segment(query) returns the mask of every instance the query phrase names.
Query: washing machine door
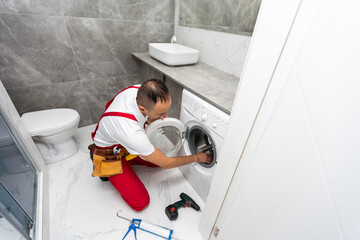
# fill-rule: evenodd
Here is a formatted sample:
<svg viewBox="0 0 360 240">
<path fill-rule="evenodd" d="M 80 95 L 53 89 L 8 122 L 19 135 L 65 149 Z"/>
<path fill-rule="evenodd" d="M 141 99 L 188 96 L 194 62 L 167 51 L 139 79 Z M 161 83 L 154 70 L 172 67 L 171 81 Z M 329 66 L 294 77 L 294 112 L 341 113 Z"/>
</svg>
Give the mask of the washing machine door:
<svg viewBox="0 0 360 240">
<path fill-rule="evenodd" d="M 151 143 L 158 149 L 163 152 L 166 156 L 171 157 L 176 155 L 178 151 L 181 147 L 185 140 L 186 134 L 186 129 L 184 125 L 180 120 L 173 118 L 166 118 L 163 120 L 160 119 L 153 122 L 144 129 Z"/>
</svg>

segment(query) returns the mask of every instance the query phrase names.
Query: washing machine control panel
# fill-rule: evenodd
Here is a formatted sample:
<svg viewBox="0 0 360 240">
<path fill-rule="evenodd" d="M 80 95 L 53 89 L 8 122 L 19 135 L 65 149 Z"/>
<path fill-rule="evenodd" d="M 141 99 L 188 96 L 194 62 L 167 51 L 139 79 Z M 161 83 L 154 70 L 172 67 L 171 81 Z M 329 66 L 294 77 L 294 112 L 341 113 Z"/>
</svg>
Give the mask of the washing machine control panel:
<svg viewBox="0 0 360 240">
<path fill-rule="evenodd" d="M 204 122 L 206 122 L 208 119 L 206 112 L 205 114 L 204 112 L 201 116 L 201 120 Z"/>
<path fill-rule="evenodd" d="M 193 117 L 197 119 L 210 129 L 215 132 L 220 136 L 224 136 L 227 128 L 230 116 L 216 107 L 195 95 L 187 91 L 183 91 L 182 102 L 182 107 L 190 113 Z"/>
</svg>

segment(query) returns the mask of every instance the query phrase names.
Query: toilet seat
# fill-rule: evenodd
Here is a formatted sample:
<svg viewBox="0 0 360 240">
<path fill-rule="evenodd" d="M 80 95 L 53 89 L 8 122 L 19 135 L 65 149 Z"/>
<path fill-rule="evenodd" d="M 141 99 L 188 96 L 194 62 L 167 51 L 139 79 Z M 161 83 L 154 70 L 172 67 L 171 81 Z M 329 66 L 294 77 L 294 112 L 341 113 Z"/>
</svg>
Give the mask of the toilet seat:
<svg viewBox="0 0 360 240">
<path fill-rule="evenodd" d="M 72 109 L 60 108 L 56 109 L 53 109 L 38 111 L 31 112 L 23 114 L 21 118 L 25 126 L 29 132 L 31 136 L 46 136 L 56 134 L 70 129 L 78 124 L 80 117 L 78 112 Z"/>
</svg>

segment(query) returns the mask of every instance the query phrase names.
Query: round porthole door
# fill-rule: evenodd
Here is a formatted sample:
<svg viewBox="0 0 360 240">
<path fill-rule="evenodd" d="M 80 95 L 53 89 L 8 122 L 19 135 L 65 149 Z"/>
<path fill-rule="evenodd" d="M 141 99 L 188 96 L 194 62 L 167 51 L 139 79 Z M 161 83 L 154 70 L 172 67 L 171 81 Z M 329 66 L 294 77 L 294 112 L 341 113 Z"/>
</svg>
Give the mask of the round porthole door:
<svg viewBox="0 0 360 240">
<path fill-rule="evenodd" d="M 209 164 L 203 163 L 199 163 L 202 167 L 207 168 L 211 168 L 215 165 L 216 161 L 216 157 L 217 155 L 216 150 L 215 143 L 211 136 L 209 132 L 202 127 L 198 125 L 196 125 L 187 130 L 186 137 L 189 147 L 191 154 L 195 154 L 202 151 L 213 156 L 213 161 Z"/>
<path fill-rule="evenodd" d="M 163 152 L 166 156 L 171 157 L 176 155 L 178 151 L 181 147 L 185 139 L 186 129 L 184 125 L 180 120 L 173 118 L 164 118 L 164 120 L 160 119 L 153 122 L 144 129 L 150 141 L 154 146 L 156 148 Z"/>
</svg>

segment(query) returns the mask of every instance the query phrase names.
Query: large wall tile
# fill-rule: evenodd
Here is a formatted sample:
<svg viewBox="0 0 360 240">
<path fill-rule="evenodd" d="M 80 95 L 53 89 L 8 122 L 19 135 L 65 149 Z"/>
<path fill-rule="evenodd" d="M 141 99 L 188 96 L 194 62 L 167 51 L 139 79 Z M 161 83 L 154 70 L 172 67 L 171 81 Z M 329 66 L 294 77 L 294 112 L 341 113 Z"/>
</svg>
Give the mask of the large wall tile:
<svg viewBox="0 0 360 240">
<path fill-rule="evenodd" d="M 138 72 L 139 70 L 131 56 L 131 52 L 137 51 L 136 52 L 147 50 L 148 42 L 146 41 L 147 35 L 146 22 L 117 21 L 105 20 L 97 20 L 96 22 L 99 30 L 106 39 L 108 39 L 109 45 L 113 51 L 116 57 L 120 60 L 128 74 L 133 74 Z"/>
<path fill-rule="evenodd" d="M 127 82 L 131 85 L 140 84 L 144 82 L 145 80 L 142 78 L 140 73 L 138 74 L 133 74 L 127 75 L 127 80 L 128 78 Z"/>
<path fill-rule="evenodd" d="M 64 19 L 59 17 L 41 16 L 17 15 L 0 14 L 0 76 L 6 88 L 22 87 L 69 81 L 77 80 L 79 79 Z"/>
<path fill-rule="evenodd" d="M 126 87 L 130 86 L 134 84 L 133 79 L 129 79 L 125 76 L 121 77 L 104 79 L 88 80 L 81 81 L 83 88 L 85 92 L 93 124 L 99 121 L 101 114 L 103 114 L 106 104 L 109 101 L 120 91 Z"/>
<path fill-rule="evenodd" d="M 106 1 L 100 0 L 59 0 L 66 16 L 70 16 L 92 18 L 97 18 L 114 19 L 125 20 L 144 21 L 144 15 L 148 11 L 149 7 L 148 0 L 110 0 Z"/>
<path fill-rule="evenodd" d="M 70 82 L 58 83 L 49 85 L 21 88 L 11 89 L 7 89 L 7 91 L 19 113 L 21 115 L 24 113 L 33 111 L 56 108 L 70 108 L 74 109 L 78 111 L 80 115 L 80 126 L 84 126 L 92 124 L 88 104 L 86 100 L 85 92 L 81 86 L 80 81 L 76 81 L 74 82 Z"/>
<path fill-rule="evenodd" d="M 117 52 L 117 49 L 111 46 L 114 45 L 113 41 L 122 43 L 119 44 L 127 44 L 127 40 L 123 37 L 117 40 L 117 36 L 105 36 L 99 23 L 103 21 L 113 22 L 109 20 L 102 20 L 78 18 L 67 18 L 69 31 L 78 67 L 81 80 L 102 78 L 107 77 L 116 77 L 125 75 L 126 73 L 125 67 L 120 56 Z M 114 29 L 119 31 L 117 35 L 124 35 L 124 22 L 116 22 L 118 29 Z M 115 27 L 111 24 L 108 24 L 109 27 Z"/>
<path fill-rule="evenodd" d="M 97 122 L 110 96 L 117 93 L 121 89 L 126 86 L 145 81 L 140 64 L 132 57 L 131 53 L 148 51 L 148 42 L 169 42 L 174 31 L 175 0 L 0 0 L 0 78 L 20 113 L 59 107 L 69 107 L 78 110 L 81 115 L 81 126 Z M 110 94 L 103 95 L 104 91 Z"/>
<path fill-rule="evenodd" d="M 123 50 L 121 51 L 127 53 L 122 55 L 122 60 L 124 63 L 127 73 L 132 74 L 138 74 L 140 70 L 139 66 L 131 55 L 131 52 L 145 52 L 149 51 L 148 44 L 152 42 L 169 42 L 174 33 L 173 24 L 165 23 L 145 22 L 127 22 L 126 36 L 131 43 L 127 49 L 124 49 L 124 46 L 116 46 Z"/>
<path fill-rule="evenodd" d="M 147 22 L 146 25 L 146 37 L 145 42 L 147 43 L 166 42 L 170 42 L 171 38 L 174 34 L 174 24 L 162 23 Z M 140 49 L 147 52 L 148 50 L 148 44 L 146 44 L 144 49 Z"/>
<path fill-rule="evenodd" d="M 170 41 L 173 31 L 173 24 L 163 23 L 142 22 L 120 21 L 114 20 L 92 19 L 68 18 L 69 30 L 79 70 L 80 76 L 82 80 L 98 79 L 98 78 L 123 76 L 125 74 L 133 74 L 138 73 L 139 69 L 131 56 L 131 52 L 139 52 L 148 51 L 148 43 L 153 42 L 159 42 Z"/>
<path fill-rule="evenodd" d="M 169 23 L 173 23 L 174 19 L 175 5 L 175 0 L 109 0 L 105 1 L 101 0 L 59 0 L 65 16 L 92 18 L 118 19 L 121 20 L 144 21 L 162 22 Z"/>
<path fill-rule="evenodd" d="M 148 20 L 149 21 L 153 22 L 174 23 L 175 13 L 175 0 L 147 0 L 149 1 L 148 6 L 149 4 L 148 8 L 144 13 L 144 14 Z"/>
<path fill-rule="evenodd" d="M 53 15 L 62 15 L 61 8 L 58 0 L 28 0 L 24 1 L 18 0 L 0 0 L 0 12 L 5 13 L 21 13 L 32 14 Z"/>
</svg>

